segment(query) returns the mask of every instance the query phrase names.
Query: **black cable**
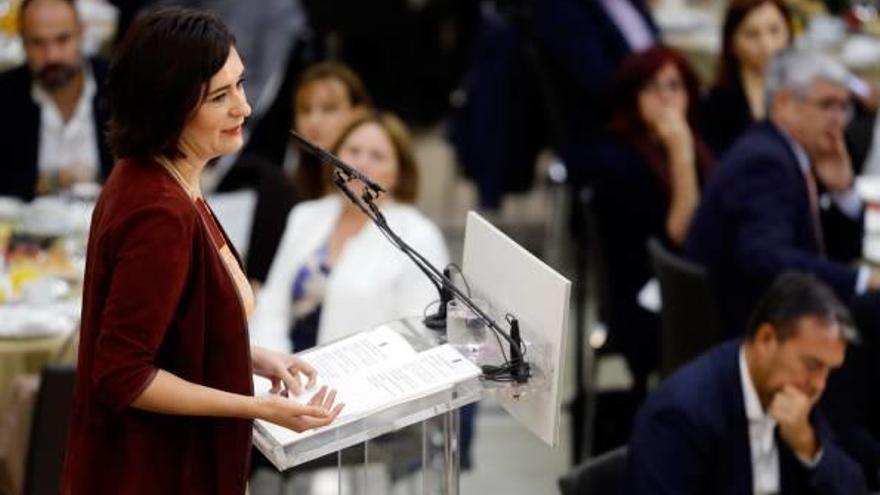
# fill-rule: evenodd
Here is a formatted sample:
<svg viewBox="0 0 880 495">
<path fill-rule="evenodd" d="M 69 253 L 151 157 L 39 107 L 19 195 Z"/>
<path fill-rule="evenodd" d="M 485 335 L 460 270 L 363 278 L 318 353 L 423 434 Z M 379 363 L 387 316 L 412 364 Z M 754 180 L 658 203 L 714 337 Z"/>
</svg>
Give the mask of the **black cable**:
<svg viewBox="0 0 880 495">
<path fill-rule="evenodd" d="M 457 271 L 463 282 L 466 288 L 468 297 L 472 297 L 472 293 L 471 288 L 468 282 L 466 277 L 463 272 L 462 268 L 456 263 L 449 263 L 446 268 L 453 268 Z"/>
</svg>

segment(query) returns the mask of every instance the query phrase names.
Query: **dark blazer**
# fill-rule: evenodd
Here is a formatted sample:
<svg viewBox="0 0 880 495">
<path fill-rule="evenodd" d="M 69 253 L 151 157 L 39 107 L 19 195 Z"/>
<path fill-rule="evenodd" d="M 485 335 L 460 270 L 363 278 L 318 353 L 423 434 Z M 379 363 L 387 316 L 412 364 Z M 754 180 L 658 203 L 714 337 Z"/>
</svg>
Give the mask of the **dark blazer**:
<svg viewBox="0 0 880 495">
<path fill-rule="evenodd" d="M 530 28 L 548 68 L 560 108 L 563 130 L 559 153 L 569 168 L 572 181 L 577 184 L 587 183 L 592 180 L 596 158 L 593 153 L 597 135 L 602 135 L 611 109 L 607 103 L 610 84 L 619 65 L 632 51 L 622 33 L 597 0 L 541 0 L 532 7 Z M 643 0 L 628 0 L 640 14 L 656 38 L 658 30 Z"/>
<path fill-rule="evenodd" d="M 739 339 L 720 345 L 679 370 L 660 385 L 650 396 L 637 414 L 629 448 L 628 468 L 622 493 L 632 495 L 698 494 L 715 495 L 751 495 L 753 482 L 748 428 L 739 369 Z M 822 444 L 823 456 L 814 469 L 804 467 L 782 439 L 777 435 L 780 464 L 780 494 L 857 495 L 866 492 L 860 469 L 837 445 L 821 414 L 814 409 L 809 418 Z"/>
<path fill-rule="evenodd" d="M 207 223 L 178 183 L 159 164 L 127 160 L 118 162 L 102 191 L 95 208 L 89 236 L 83 294 L 81 334 L 71 423 L 63 472 L 62 493 L 66 495 L 87 494 L 141 494 L 176 493 L 241 495 L 245 490 L 251 446 L 252 421 L 244 419 L 212 417 L 185 417 L 153 413 L 133 408 L 131 404 L 149 384 L 160 368 L 190 382 L 241 395 L 253 395 L 252 369 L 246 317 L 237 288 L 217 250 Z"/>
<path fill-rule="evenodd" d="M 478 190 L 480 206 L 497 209 L 506 193 L 526 191 L 532 187 L 536 158 L 544 142 L 541 94 L 537 82 L 540 78 L 539 69 L 528 38 L 510 16 L 489 15 L 485 10 L 480 16 L 478 35 L 473 49 L 471 65 L 462 82 L 462 88 L 467 96 L 463 105 L 456 109 L 450 122 L 448 136 L 463 170 L 474 182 Z"/>
<path fill-rule="evenodd" d="M 721 159 L 731 146 L 754 122 L 751 112 L 750 106 L 742 87 L 737 79 L 737 84 L 713 86 L 708 92 L 701 103 L 701 121 L 700 126 L 703 137 L 715 156 Z"/>
<path fill-rule="evenodd" d="M 793 151 L 777 127 L 768 121 L 752 126 L 733 146 L 712 175 L 705 189 L 684 248 L 687 256 L 707 267 L 716 292 L 722 321 L 729 336 L 740 335 L 744 332 L 747 318 L 755 302 L 778 275 L 787 270 L 798 270 L 813 274 L 830 286 L 843 301 L 850 302 L 853 298 L 858 270 L 843 262 L 857 257 L 861 250 L 862 218 L 851 220 L 832 206 L 821 212 L 827 257 L 821 253 L 813 225 L 807 187 Z"/>
<path fill-rule="evenodd" d="M 637 302 L 638 293 L 648 280 L 654 276 L 646 247 L 647 240 L 652 237 L 665 241 L 669 249 L 678 250 L 667 241 L 666 222 L 669 206 L 669 193 L 661 178 L 634 143 L 615 137 L 608 137 L 606 142 L 596 146 L 595 213 L 600 241 L 600 254 L 603 265 L 600 295 L 600 312 L 608 327 L 611 347 L 622 352 L 637 381 L 646 380 L 649 373 L 657 369 L 659 358 L 659 342 L 660 320 L 658 315 L 643 308 Z"/>
<path fill-rule="evenodd" d="M 624 355 L 630 369 L 637 381 L 645 380 L 650 372 L 656 370 L 659 362 L 659 316 L 644 309 L 637 302 L 638 292 L 653 275 L 646 248 L 647 239 L 653 236 L 665 240 L 665 220 L 669 205 L 668 194 L 646 161 L 632 146 L 610 137 L 608 142 L 596 147 L 597 165 L 595 196 L 595 212 L 601 247 L 601 259 L 604 265 L 601 296 L 602 316 L 609 328 L 609 344 Z"/>
<path fill-rule="evenodd" d="M 39 105 L 31 98 L 32 77 L 27 65 L 5 71 L 0 76 L 0 102 L 9 117 L 0 120 L 0 149 L 4 149 L 4 156 L 0 161 L 0 196 L 13 196 L 28 201 L 34 197 L 38 174 L 37 170 L 41 116 Z M 107 176 L 112 165 L 112 161 L 104 130 L 110 113 L 105 102 L 104 83 L 108 66 L 97 58 L 89 61 L 98 88 L 93 103 L 93 110 L 100 164 L 99 174 L 101 179 Z"/>
</svg>

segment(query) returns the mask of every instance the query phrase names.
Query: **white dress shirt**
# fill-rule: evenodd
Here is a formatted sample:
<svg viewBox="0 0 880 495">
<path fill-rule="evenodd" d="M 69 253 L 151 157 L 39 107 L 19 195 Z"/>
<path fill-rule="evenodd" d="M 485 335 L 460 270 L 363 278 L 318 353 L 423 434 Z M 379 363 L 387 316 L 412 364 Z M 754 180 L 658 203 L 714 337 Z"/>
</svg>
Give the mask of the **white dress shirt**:
<svg viewBox="0 0 880 495">
<path fill-rule="evenodd" d="M 31 87 L 32 98 L 40 108 L 40 131 L 37 167 L 40 173 L 55 172 L 61 169 L 73 166 L 92 168 L 92 179 L 97 178 L 99 167 L 99 152 L 92 103 L 96 90 L 96 84 L 90 68 L 87 64 L 84 68 L 84 85 L 71 118 L 65 122 L 60 111 L 48 93 L 35 81 Z"/>
<path fill-rule="evenodd" d="M 780 487 L 779 458 L 774 433 L 777 424 L 775 420 L 764 412 L 749 372 L 746 362 L 744 349 L 740 348 L 739 365 L 745 409 L 749 432 L 749 439 L 752 467 L 753 495 L 769 495 L 779 493 Z"/>
<path fill-rule="evenodd" d="M 751 454 L 753 495 L 774 495 L 780 493 L 780 470 L 778 450 L 775 434 L 777 422 L 764 411 L 748 369 L 744 348 L 740 347 L 739 368 L 746 416 L 748 423 L 750 452 Z M 813 459 L 806 459 L 795 453 L 796 458 L 807 468 L 815 468 L 821 460 L 823 452 L 821 447 Z"/>
</svg>

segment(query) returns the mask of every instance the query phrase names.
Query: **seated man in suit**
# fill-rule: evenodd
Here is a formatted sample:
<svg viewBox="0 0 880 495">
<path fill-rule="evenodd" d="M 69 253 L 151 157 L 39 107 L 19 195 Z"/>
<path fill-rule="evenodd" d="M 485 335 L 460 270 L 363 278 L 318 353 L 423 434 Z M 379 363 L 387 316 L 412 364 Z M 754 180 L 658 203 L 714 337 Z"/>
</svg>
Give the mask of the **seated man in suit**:
<svg viewBox="0 0 880 495">
<path fill-rule="evenodd" d="M 83 27 L 72 0 L 24 0 L 20 6 L 19 23 L 27 64 L 0 74 L 0 96 L 7 118 L 0 120 L 0 148 L 5 156 L 0 161 L 0 194 L 30 200 L 37 194 L 56 192 L 78 182 L 96 181 L 104 177 L 112 164 L 104 137 L 105 110 L 99 104 L 105 67 L 97 61 L 86 61 L 82 54 Z"/>
<path fill-rule="evenodd" d="M 734 144 L 708 181 L 685 244 L 686 255 L 705 266 L 716 289 L 722 321 L 729 336 L 742 335 L 746 318 L 759 296 L 779 274 L 789 269 L 812 273 L 832 288 L 845 303 L 850 304 L 856 295 L 880 287 L 880 273 L 849 265 L 861 252 L 863 204 L 853 187 L 852 165 L 843 142 L 843 130 L 851 113 L 850 96 L 847 86 L 850 74 L 838 63 L 818 54 L 800 51 L 786 51 L 778 55 L 768 70 L 766 88 L 769 120 L 755 124 Z"/>
<path fill-rule="evenodd" d="M 828 288 L 810 275 L 790 273 L 780 277 L 761 300 L 754 313 L 745 339 L 725 342 L 676 372 L 654 391 L 637 414 L 629 449 L 628 470 L 623 493 L 644 495 L 689 494 L 767 495 L 772 494 L 825 494 L 856 495 L 866 492 L 864 479 L 858 465 L 837 446 L 820 412 L 814 407 L 823 392 L 830 371 L 842 365 L 847 342 L 856 338 L 846 309 Z"/>
</svg>

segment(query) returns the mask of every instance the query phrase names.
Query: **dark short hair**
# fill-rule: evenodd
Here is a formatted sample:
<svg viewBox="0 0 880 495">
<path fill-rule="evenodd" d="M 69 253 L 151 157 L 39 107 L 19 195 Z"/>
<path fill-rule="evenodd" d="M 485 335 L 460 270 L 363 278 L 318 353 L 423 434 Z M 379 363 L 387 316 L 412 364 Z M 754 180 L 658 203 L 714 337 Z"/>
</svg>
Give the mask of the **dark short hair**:
<svg viewBox="0 0 880 495">
<path fill-rule="evenodd" d="M 842 340 L 849 342 L 858 342 L 858 337 L 848 310 L 828 287 L 812 275 L 794 272 L 788 272 L 779 276 L 763 296 L 754 309 L 747 332 L 747 338 L 751 340 L 755 337 L 760 326 L 766 323 L 774 327 L 780 341 L 792 336 L 796 330 L 798 322 L 805 317 L 815 318 L 828 325 L 839 324 Z"/>
<path fill-rule="evenodd" d="M 647 128 L 641 116 L 639 105 L 639 94 L 664 67 L 671 65 L 677 69 L 683 81 L 688 100 L 686 118 L 692 130 L 696 128 L 700 86 L 699 78 L 681 53 L 675 49 L 661 45 L 657 45 L 648 49 L 629 55 L 621 64 L 615 75 L 611 98 L 613 111 L 609 126 L 615 134 L 628 137 L 647 133 Z"/>
<path fill-rule="evenodd" d="M 108 140 L 116 158 L 163 156 L 172 160 L 185 156 L 179 146 L 180 137 L 186 123 L 204 99 L 210 79 L 223 67 L 235 42 L 234 36 L 218 18 L 206 12 L 181 8 L 166 8 L 146 13 L 132 24 L 114 55 L 108 75 L 108 87 L 111 109 Z"/>
<path fill-rule="evenodd" d="M 398 168 L 398 176 L 396 185 L 389 192 L 395 200 L 405 203 L 412 203 L 416 200 L 418 192 L 418 168 L 410 134 L 405 124 L 395 115 L 389 112 L 373 112 L 353 121 L 342 133 L 332 149 L 333 154 L 338 154 L 339 150 L 348 137 L 357 129 L 366 124 L 373 123 L 379 126 L 389 139 L 395 152 Z M 329 188 L 332 178 L 329 167 L 325 167 L 325 187 Z"/>
<path fill-rule="evenodd" d="M 734 50 L 734 38 L 740 26 L 752 11 L 766 4 L 773 5 L 781 14 L 788 30 L 789 45 L 793 39 L 794 35 L 793 17 L 790 10 L 783 0 L 731 0 L 727 7 L 722 28 L 722 51 L 717 70 L 715 84 L 723 86 L 730 86 L 739 85 L 740 71 L 741 64 Z"/>
</svg>

